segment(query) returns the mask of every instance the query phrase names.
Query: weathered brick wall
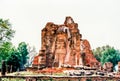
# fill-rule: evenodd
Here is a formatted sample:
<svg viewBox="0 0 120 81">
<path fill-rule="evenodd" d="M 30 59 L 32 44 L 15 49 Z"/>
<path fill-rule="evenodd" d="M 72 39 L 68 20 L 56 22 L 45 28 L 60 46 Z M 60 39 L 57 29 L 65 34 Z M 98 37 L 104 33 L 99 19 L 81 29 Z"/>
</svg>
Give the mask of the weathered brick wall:
<svg viewBox="0 0 120 81">
<path fill-rule="evenodd" d="M 82 39 L 82 34 L 80 34 L 80 30 L 78 28 L 78 24 L 76 23 L 74 23 L 73 19 L 70 17 L 66 17 L 64 24 L 58 25 L 55 24 L 51 22 L 48 22 L 44 28 L 43 27 L 42 34 L 42 43 L 41 50 L 43 50 L 46 52 L 42 53 L 40 51 L 39 55 L 34 58 L 33 65 L 36 64 L 43 64 L 47 67 L 53 67 L 51 66 L 57 67 L 61 67 L 65 65 L 73 66 L 86 65 L 93 67 L 94 66 L 98 64 L 99 66 L 99 63 L 93 55 L 89 42 L 89 41 Z"/>
</svg>

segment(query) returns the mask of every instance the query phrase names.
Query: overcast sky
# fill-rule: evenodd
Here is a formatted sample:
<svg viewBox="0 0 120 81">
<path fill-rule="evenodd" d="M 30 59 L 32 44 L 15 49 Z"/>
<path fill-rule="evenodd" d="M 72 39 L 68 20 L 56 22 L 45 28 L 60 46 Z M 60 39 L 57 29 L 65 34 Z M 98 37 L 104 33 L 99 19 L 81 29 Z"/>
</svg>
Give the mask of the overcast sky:
<svg viewBox="0 0 120 81">
<path fill-rule="evenodd" d="M 97 47 L 109 44 L 107 45 L 113 46 L 117 49 L 120 49 L 120 4 L 120 0 L 0 0 L 0 18 L 6 19 L 10 19 L 10 21 L 12 24 L 13 29 L 16 31 L 15 36 L 12 41 L 14 44 L 15 45 L 16 45 L 21 42 L 24 41 L 32 46 L 35 46 L 38 52 L 41 46 L 41 32 L 42 28 L 44 28 L 47 22 L 53 22 L 57 24 L 63 24 L 66 16 L 71 16 L 74 20 L 77 24 L 78 23 L 80 31 L 83 36 L 83 38 L 89 40 L 89 41 L 91 45 L 92 49 Z"/>
</svg>

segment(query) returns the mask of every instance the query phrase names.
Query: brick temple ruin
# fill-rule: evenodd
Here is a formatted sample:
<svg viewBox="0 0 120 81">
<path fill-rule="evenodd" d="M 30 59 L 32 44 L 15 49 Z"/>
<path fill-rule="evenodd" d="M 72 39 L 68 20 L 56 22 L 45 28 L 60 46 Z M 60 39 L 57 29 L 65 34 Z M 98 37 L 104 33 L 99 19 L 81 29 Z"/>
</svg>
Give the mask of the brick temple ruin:
<svg viewBox="0 0 120 81">
<path fill-rule="evenodd" d="M 78 24 L 74 22 L 72 18 L 70 17 L 66 17 L 64 24 L 59 25 L 57 24 L 51 23 L 53 22 L 48 22 L 44 28 L 42 30 L 42 34 L 41 32 L 42 37 L 41 50 L 40 50 L 38 55 L 34 57 L 33 63 L 33 67 L 37 67 L 41 68 L 48 67 L 59 67 L 59 68 L 68 66 L 70 67 L 79 66 L 83 66 L 96 67 L 100 65 L 100 64 L 96 59 L 93 54 L 88 40 L 84 39 L 82 39 L 82 34 L 81 34 L 79 29 L 78 28 Z"/>
</svg>

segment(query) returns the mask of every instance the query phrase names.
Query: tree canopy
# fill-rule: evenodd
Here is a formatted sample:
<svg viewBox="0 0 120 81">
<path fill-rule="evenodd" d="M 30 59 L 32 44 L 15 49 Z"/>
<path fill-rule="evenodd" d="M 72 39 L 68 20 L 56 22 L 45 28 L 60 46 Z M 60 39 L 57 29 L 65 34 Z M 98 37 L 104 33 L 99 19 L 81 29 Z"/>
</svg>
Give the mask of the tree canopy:
<svg viewBox="0 0 120 81">
<path fill-rule="evenodd" d="M 120 60 L 120 51 L 115 49 L 115 48 L 108 45 L 100 47 L 99 47 L 93 50 L 93 53 L 97 60 L 103 64 L 106 62 L 110 62 L 113 63 L 114 66 L 117 65 Z"/>
<path fill-rule="evenodd" d="M 10 68 L 9 71 L 9 73 L 11 68 L 13 72 L 14 71 L 17 71 L 17 69 L 23 70 L 24 69 L 24 65 L 26 64 L 28 57 L 27 58 L 28 53 L 27 44 L 24 42 L 19 43 L 19 44 L 18 48 L 15 48 L 11 42 L 4 42 L 0 48 L 0 61 L 1 61 L 4 60 L 5 60 L 8 67 Z M 1 66 L 1 62 L 0 62 L 0 66 Z"/>
<path fill-rule="evenodd" d="M 20 55 L 21 64 L 21 68 L 24 68 L 25 63 L 26 64 L 28 57 L 27 58 L 28 53 L 27 44 L 24 42 L 20 42 L 22 43 L 19 43 L 18 47 L 18 51 Z"/>
<path fill-rule="evenodd" d="M 2 42 L 7 42 L 11 40 L 14 36 L 15 31 L 13 30 L 9 21 L 10 20 L 6 20 L 0 19 L 0 45 L 4 43 Z"/>
<path fill-rule="evenodd" d="M 7 67 L 9 67 L 9 70 L 12 69 L 12 71 L 15 71 L 19 68 L 23 67 L 27 61 L 27 57 L 28 53 L 27 44 L 24 42 L 19 43 L 18 48 L 14 48 L 16 47 L 11 43 L 10 39 L 11 40 L 14 36 L 15 31 L 13 30 L 9 21 L 10 20 L 6 20 L 0 19 L 0 61 L 1 61 L 4 60 L 6 61 Z M 0 66 L 1 66 L 1 62 L 0 62 Z"/>
<path fill-rule="evenodd" d="M 5 60 L 7 60 L 10 54 L 10 50 L 11 50 L 15 47 L 13 47 L 11 42 L 4 42 L 0 47 L 0 61 Z M 1 61 L 0 64 L 1 66 Z"/>
</svg>

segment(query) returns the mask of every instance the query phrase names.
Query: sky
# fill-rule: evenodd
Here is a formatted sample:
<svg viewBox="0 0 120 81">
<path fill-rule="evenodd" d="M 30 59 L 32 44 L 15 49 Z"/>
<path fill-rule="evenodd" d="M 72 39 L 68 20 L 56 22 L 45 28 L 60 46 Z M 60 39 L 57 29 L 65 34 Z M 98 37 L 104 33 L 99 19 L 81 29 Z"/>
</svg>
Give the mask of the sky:
<svg viewBox="0 0 120 81">
<path fill-rule="evenodd" d="M 37 52 L 40 50 L 41 46 L 41 31 L 45 26 L 47 22 L 53 22 L 56 24 L 63 24 L 66 16 L 71 16 L 78 25 L 80 32 L 82 35 L 83 39 L 87 39 L 90 43 L 92 49 L 94 49 L 97 47 L 108 45 L 115 47 L 116 49 L 120 49 L 120 36 L 119 38 L 120 32 L 120 0 L 0 0 L 0 18 L 7 19 L 9 19 L 10 23 L 12 23 L 12 27 L 16 32 L 14 37 L 12 40 L 13 44 L 16 46 L 21 42 L 25 41 L 23 42 L 29 43 L 30 46 L 35 46 Z"/>
</svg>

